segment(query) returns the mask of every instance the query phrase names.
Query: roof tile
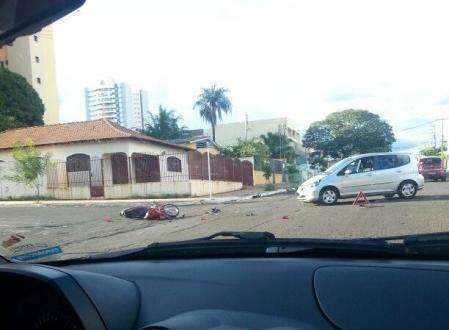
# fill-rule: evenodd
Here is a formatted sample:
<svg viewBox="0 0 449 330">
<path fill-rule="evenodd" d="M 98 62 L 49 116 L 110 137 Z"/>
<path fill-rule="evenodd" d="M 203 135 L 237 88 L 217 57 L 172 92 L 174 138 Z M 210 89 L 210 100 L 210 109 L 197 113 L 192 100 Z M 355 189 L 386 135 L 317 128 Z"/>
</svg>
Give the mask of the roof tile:
<svg viewBox="0 0 449 330">
<path fill-rule="evenodd" d="M 117 139 L 131 139 L 150 142 L 157 144 L 168 146 L 179 149 L 190 150 L 190 148 L 177 145 L 148 136 L 123 127 L 106 119 L 101 119 L 90 121 L 78 122 L 23 128 L 10 130 L 0 133 L 0 149 L 9 149 L 13 147 L 14 143 L 19 142 L 24 143 L 30 140 L 37 146 L 78 142 Z"/>
</svg>

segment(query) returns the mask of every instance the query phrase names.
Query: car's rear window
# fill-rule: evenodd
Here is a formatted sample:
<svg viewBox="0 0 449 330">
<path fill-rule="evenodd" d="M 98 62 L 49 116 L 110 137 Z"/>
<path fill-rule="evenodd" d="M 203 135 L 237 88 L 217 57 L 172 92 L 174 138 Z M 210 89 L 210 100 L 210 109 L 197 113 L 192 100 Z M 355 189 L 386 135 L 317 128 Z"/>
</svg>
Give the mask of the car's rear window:
<svg viewBox="0 0 449 330">
<path fill-rule="evenodd" d="M 410 157 L 407 155 L 397 155 L 397 167 L 403 166 L 410 163 Z"/>
<path fill-rule="evenodd" d="M 437 165 L 441 164 L 441 159 L 439 158 L 425 158 L 420 160 L 421 163 L 427 165 Z"/>
</svg>

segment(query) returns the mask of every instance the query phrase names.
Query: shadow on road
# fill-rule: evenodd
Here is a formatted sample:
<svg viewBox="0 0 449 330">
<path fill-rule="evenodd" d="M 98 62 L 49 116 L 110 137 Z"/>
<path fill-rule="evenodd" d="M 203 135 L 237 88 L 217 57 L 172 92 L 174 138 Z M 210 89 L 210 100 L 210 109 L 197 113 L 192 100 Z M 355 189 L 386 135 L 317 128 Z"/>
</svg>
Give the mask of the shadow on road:
<svg viewBox="0 0 449 330">
<path fill-rule="evenodd" d="M 402 199 L 398 197 L 396 197 L 392 199 L 379 199 L 369 200 L 371 206 L 381 206 L 378 204 L 391 203 L 412 203 L 417 202 L 440 201 L 449 201 L 449 194 L 445 195 L 423 195 L 421 196 L 419 195 L 412 199 Z M 349 199 L 347 200 L 340 201 L 336 204 L 332 206 L 343 206 L 352 205 L 354 201 L 354 199 Z"/>
<path fill-rule="evenodd" d="M 384 202 L 389 203 L 401 202 L 402 203 L 418 202 L 431 201 L 449 201 L 449 194 L 447 195 L 419 195 L 412 199 L 406 199 L 394 198 L 390 200 L 383 200 Z"/>
</svg>

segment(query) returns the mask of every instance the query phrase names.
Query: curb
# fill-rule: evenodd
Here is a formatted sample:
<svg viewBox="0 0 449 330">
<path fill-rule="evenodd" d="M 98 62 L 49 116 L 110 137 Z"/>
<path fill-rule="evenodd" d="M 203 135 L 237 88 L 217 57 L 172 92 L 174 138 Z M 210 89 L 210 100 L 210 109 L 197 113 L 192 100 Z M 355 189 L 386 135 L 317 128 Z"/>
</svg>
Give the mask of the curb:
<svg viewBox="0 0 449 330">
<path fill-rule="evenodd" d="M 57 206 L 104 206 L 119 205 L 142 204 L 151 202 L 160 203 L 175 203 L 178 205 L 182 205 L 186 206 L 191 205 L 214 204 L 221 204 L 237 202 L 250 200 L 256 198 L 266 197 L 275 195 L 285 193 L 287 189 L 278 189 L 280 190 L 259 193 L 254 195 L 239 196 L 219 197 L 210 199 L 202 197 L 171 199 L 137 199 L 129 200 L 131 199 L 119 200 L 51 200 L 53 201 L 43 200 L 38 203 L 35 201 L 4 201 L 0 202 L 0 207 L 34 207 Z"/>
</svg>

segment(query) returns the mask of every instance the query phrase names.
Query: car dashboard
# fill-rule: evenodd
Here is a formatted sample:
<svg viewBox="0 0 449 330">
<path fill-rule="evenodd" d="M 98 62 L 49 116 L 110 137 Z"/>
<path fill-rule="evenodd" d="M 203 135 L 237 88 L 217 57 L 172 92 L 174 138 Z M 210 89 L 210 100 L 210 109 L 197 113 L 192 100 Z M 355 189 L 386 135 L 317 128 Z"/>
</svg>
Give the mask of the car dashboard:
<svg viewBox="0 0 449 330">
<path fill-rule="evenodd" d="M 382 329 L 386 328 L 413 329 L 445 328 L 449 322 L 449 263 L 441 261 L 341 259 L 333 258 L 225 258 L 211 259 L 145 260 L 70 264 L 60 267 L 32 264 L 0 264 L 0 286 L 3 294 L 0 304 L 0 329 L 256 329 Z"/>
</svg>

